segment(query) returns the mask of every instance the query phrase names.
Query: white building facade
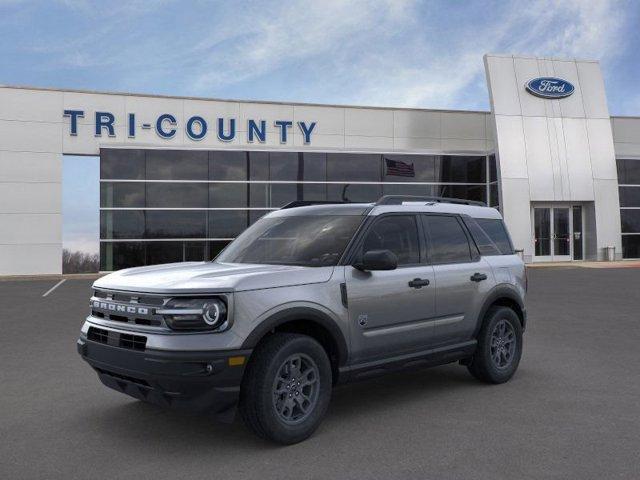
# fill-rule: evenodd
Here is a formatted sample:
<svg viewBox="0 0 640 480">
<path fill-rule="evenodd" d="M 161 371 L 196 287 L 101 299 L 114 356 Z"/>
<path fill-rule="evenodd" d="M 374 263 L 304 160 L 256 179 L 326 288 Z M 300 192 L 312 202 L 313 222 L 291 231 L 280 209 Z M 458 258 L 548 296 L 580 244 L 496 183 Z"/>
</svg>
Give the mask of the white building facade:
<svg viewBox="0 0 640 480">
<path fill-rule="evenodd" d="M 491 112 L 380 108 L 219 100 L 10 87 L 0 87 L 0 275 L 56 274 L 62 270 L 62 155 L 101 156 L 100 251 L 103 271 L 135 265 L 212 258 L 227 242 L 263 214 L 293 200 L 372 201 L 384 194 L 447 196 L 482 201 L 503 211 L 515 248 L 523 251 L 526 262 L 604 259 L 606 247 L 615 247 L 617 258 L 640 258 L 640 117 L 610 117 L 599 62 L 488 54 L 485 59 Z"/>
</svg>

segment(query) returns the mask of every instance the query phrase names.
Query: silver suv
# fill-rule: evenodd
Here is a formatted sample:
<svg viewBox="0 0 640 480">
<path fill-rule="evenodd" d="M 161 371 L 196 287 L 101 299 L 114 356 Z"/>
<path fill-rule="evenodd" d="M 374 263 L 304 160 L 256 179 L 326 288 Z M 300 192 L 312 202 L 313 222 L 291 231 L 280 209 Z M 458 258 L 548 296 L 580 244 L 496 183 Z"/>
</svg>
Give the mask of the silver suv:
<svg viewBox="0 0 640 480">
<path fill-rule="evenodd" d="M 516 254 L 498 210 L 456 199 L 389 196 L 373 204 L 291 204 L 264 216 L 225 248 L 213 262 L 178 263 L 126 269 L 105 276 L 94 283 L 90 311 L 77 342 L 79 354 L 92 366 L 105 385 L 144 401 L 216 414 L 218 418 L 232 420 L 237 405 L 246 424 L 258 435 L 285 444 L 299 442 L 313 433 L 326 413 L 333 385 L 400 368 L 437 365 L 454 362 L 465 365 L 473 376 L 488 383 L 503 383 L 514 375 L 521 357 L 526 315 L 524 303 L 526 280 L 524 264 Z"/>
</svg>

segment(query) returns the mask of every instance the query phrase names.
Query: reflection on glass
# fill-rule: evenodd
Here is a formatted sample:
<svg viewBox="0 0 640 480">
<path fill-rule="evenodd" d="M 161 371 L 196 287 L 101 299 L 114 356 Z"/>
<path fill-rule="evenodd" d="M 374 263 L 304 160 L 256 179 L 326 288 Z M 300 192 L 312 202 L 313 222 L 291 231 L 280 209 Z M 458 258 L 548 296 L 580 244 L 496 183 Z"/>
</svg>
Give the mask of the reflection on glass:
<svg viewBox="0 0 640 480">
<path fill-rule="evenodd" d="M 551 244 L 550 246 L 551 238 L 550 208 L 535 208 L 534 211 L 535 255 L 538 256 L 547 256 L 551 254 Z"/>
<path fill-rule="evenodd" d="M 572 206 L 573 232 L 573 260 L 583 260 L 583 243 L 582 212 L 582 206 Z"/>
<path fill-rule="evenodd" d="M 302 163 L 299 159 L 297 153 L 285 152 L 269 152 L 270 172 L 270 180 L 275 181 L 297 181 L 302 180 Z"/>
<path fill-rule="evenodd" d="M 144 238 L 145 220 L 143 211 L 131 211 L 127 210 L 121 211 L 115 210 L 111 211 L 101 211 L 100 216 L 100 239 L 137 239 Z"/>
<path fill-rule="evenodd" d="M 348 202 L 376 202 L 382 195 L 382 185 L 360 184 L 327 184 L 327 200 L 331 201 Z"/>
<path fill-rule="evenodd" d="M 204 151 L 182 151 L 160 150 L 146 150 L 146 179 L 165 180 L 205 180 L 208 176 L 208 152 Z"/>
<path fill-rule="evenodd" d="M 569 209 L 567 208 L 554 208 L 553 212 L 554 222 L 554 255 L 570 255 L 570 242 Z"/>
<path fill-rule="evenodd" d="M 627 258 L 634 259 L 640 258 L 640 235 L 622 235 L 622 248 L 623 258 Z"/>
<path fill-rule="evenodd" d="M 621 215 L 622 233 L 640 233 L 640 210 L 621 210 Z"/>
<path fill-rule="evenodd" d="M 248 156 L 247 152 L 235 151 L 216 151 L 209 154 L 209 180 L 246 180 L 248 177 Z"/>
<path fill-rule="evenodd" d="M 206 211 L 168 211 L 148 210 L 146 213 L 146 221 L 145 238 L 206 238 Z"/>
<path fill-rule="evenodd" d="M 248 223 L 248 212 L 244 210 L 213 210 L 209 212 L 209 238 L 234 238 L 247 228 Z"/>
<path fill-rule="evenodd" d="M 104 182 L 100 184 L 100 206 L 108 208 L 118 207 L 133 208 L 143 208 L 145 205 L 145 183 L 124 183 L 112 182 L 106 183 Z"/>
<path fill-rule="evenodd" d="M 380 182 L 382 174 L 382 156 L 371 154 L 359 154 L 329 153 L 327 156 L 327 181 L 371 181 Z"/>
<path fill-rule="evenodd" d="M 146 186 L 146 206 L 156 208 L 207 208 L 208 204 L 208 185 L 205 183 L 148 183 Z"/>
<path fill-rule="evenodd" d="M 137 179 L 141 180 L 145 179 L 145 151 L 133 149 L 100 149 L 100 179 Z"/>
<path fill-rule="evenodd" d="M 232 208 L 247 207 L 247 192 L 248 188 L 246 183 L 214 183 L 209 185 L 209 206 L 212 208 Z"/>
<path fill-rule="evenodd" d="M 618 180 L 621 185 L 627 184 L 630 185 L 640 185 L 640 160 L 636 159 L 617 159 Z"/>
</svg>

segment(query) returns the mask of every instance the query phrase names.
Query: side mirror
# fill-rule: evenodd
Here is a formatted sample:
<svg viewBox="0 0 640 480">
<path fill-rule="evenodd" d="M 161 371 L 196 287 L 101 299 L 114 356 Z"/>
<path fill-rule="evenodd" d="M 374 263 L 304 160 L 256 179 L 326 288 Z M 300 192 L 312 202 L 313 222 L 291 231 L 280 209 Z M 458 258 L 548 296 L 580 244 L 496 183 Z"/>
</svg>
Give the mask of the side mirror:
<svg viewBox="0 0 640 480">
<path fill-rule="evenodd" d="M 359 270 L 365 271 L 388 270 L 393 270 L 397 268 L 398 259 L 396 255 L 389 250 L 371 250 L 364 253 L 360 262 L 355 263 L 353 267 Z"/>
</svg>

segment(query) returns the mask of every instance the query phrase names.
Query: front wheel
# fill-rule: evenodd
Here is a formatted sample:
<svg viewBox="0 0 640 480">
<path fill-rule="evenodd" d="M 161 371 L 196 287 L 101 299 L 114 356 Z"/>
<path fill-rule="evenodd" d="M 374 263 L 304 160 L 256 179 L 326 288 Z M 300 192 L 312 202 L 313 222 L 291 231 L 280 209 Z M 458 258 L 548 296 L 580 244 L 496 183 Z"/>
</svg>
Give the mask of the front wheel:
<svg viewBox="0 0 640 480">
<path fill-rule="evenodd" d="M 487 313 L 482 327 L 477 338 L 478 344 L 477 349 L 467 367 L 470 373 L 476 378 L 484 382 L 497 384 L 506 382 L 513 376 L 518 367 L 522 352 L 523 341 L 522 336 L 522 329 L 519 318 L 513 310 L 507 307 L 492 307 Z"/>
<path fill-rule="evenodd" d="M 276 333 L 260 343 L 253 354 L 241 386 L 240 412 L 247 426 L 260 436 L 282 444 L 291 444 L 299 442 L 310 436 L 321 422 L 328 407 L 332 385 L 332 374 L 330 362 L 324 349 L 317 341 L 305 335 L 289 333 Z"/>
</svg>

